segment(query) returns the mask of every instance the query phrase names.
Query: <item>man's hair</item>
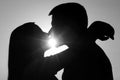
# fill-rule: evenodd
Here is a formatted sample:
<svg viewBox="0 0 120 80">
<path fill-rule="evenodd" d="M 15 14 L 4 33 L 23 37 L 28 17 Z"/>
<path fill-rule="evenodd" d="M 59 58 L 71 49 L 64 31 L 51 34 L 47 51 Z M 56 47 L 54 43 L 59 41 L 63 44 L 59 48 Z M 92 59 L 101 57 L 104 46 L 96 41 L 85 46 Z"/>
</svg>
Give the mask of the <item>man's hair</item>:
<svg viewBox="0 0 120 80">
<path fill-rule="evenodd" d="M 71 3 L 64 3 L 59 5 L 55 7 L 50 11 L 49 15 L 52 15 L 52 17 L 57 18 L 58 16 L 62 17 L 61 16 L 64 18 L 67 18 L 68 21 L 71 20 L 76 22 L 77 24 L 78 26 L 79 24 L 79 28 L 77 25 L 78 29 L 82 30 L 86 30 L 88 25 L 88 18 L 87 13 L 84 7 L 80 4 L 73 2 L 69 2 Z"/>
</svg>

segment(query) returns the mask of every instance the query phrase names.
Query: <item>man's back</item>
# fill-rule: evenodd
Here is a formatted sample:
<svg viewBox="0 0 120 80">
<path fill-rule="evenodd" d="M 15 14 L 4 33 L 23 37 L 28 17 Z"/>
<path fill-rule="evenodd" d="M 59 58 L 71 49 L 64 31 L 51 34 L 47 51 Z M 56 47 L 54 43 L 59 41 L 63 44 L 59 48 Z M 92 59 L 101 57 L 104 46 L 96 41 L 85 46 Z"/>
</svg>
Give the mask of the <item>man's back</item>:
<svg viewBox="0 0 120 80">
<path fill-rule="evenodd" d="M 113 80 L 112 72 L 112 68 L 110 62 L 108 58 L 100 47 L 95 44 L 89 44 L 88 46 L 81 48 L 79 47 L 73 50 L 72 50 L 71 54 L 75 54 L 71 60 L 69 61 L 71 61 L 69 65 L 65 66 L 64 72 L 63 75 L 63 80 Z"/>
</svg>

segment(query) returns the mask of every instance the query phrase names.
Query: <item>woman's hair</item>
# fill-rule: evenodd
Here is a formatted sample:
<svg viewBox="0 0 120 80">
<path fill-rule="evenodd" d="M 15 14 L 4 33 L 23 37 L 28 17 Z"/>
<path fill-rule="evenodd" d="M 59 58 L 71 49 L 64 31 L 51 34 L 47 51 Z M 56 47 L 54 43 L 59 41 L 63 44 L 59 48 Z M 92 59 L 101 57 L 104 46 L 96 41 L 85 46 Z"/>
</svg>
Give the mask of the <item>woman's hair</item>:
<svg viewBox="0 0 120 80">
<path fill-rule="evenodd" d="M 94 38 L 102 40 L 106 40 L 110 38 L 113 40 L 114 40 L 114 36 L 115 32 L 113 27 L 109 24 L 105 22 L 101 21 L 96 21 L 92 23 L 88 29 L 88 32 L 92 35 L 89 37 L 94 37 Z"/>
<path fill-rule="evenodd" d="M 9 52 L 8 70 L 9 74 L 8 72 L 8 80 L 19 80 L 19 78 L 21 78 L 23 74 L 26 67 L 27 66 L 34 60 L 32 59 L 36 59 L 36 55 L 37 57 L 38 55 L 40 59 L 40 56 L 42 56 L 42 54 L 43 53 L 39 52 L 39 55 L 37 54 L 35 54 L 38 49 L 40 49 L 39 51 L 40 51 L 41 51 L 41 49 L 40 41 L 43 35 L 44 37 L 45 33 L 43 32 L 42 31 L 39 27 L 40 26 L 38 26 L 32 22 L 27 22 L 29 23 L 26 23 L 16 28 L 12 33 L 10 37 Z"/>
</svg>

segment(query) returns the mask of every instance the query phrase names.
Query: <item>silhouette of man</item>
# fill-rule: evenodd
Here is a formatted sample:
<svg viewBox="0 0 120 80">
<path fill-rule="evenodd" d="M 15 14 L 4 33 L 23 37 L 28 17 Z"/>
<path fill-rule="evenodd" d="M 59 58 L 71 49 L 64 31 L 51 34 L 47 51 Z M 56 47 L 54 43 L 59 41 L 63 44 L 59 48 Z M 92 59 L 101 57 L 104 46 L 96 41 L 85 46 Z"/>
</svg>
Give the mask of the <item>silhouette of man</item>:
<svg viewBox="0 0 120 80">
<path fill-rule="evenodd" d="M 87 31 L 88 19 L 87 14 L 85 8 L 81 5 L 80 4 L 71 2 L 72 3 L 67 3 L 61 4 L 57 6 L 50 11 L 49 15 L 52 15 L 52 20 L 51 25 L 52 23 L 52 28 L 49 33 L 50 34 L 51 34 L 56 37 L 61 39 L 64 40 L 63 42 L 65 43 L 66 41 L 66 43 L 70 45 L 71 44 L 70 42 L 74 40 L 70 40 L 74 37 L 78 36 L 77 34 L 81 35 L 82 35 Z M 66 35 L 69 36 L 65 39 L 68 39 L 65 41 L 65 40 L 61 38 L 61 36 L 64 37 L 64 36 L 66 37 Z M 70 33 L 70 35 L 67 35 L 68 34 Z M 74 36 L 71 35 L 73 34 L 74 35 Z M 74 34 L 76 34 L 77 35 L 76 36 L 75 35 Z M 71 39 L 69 39 L 70 37 Z"/>
<path fill-rule="evenodd" d="M 87 63 L 84 63 L 84 60 L 86 60 L 85 51 L 85 47 L 84 42 L 83 44 L 85 38 L 84 38 L 86 34 L 87 30 L 88 20 L 87 14 L 85 8 L 81 5 L 77 3 L 63 3 L 65 4 L 61 4 L 52 9 L 52 10 L 49 15 L 52 15 L 52 28 L 49 33 L 53 35 L 59 39 L 62 40 L 60 45 L 63 44 L 65 44 L 69 46 L 69 49 L 57 55 L 61 64 L 62 68 L 64 68 L 64 71 L 62 76 L 62 80 L 78 80 L 76 79 L 87 80 L 84 78 L 88 76 L 85 73 L 86 72 L 84 66 L 86 66 Z M 84 72 L 84 75 L 83 73 Z"/>
<path fill-rule="evenodd" d="M 47 69 L 46 65 L 48 65 L 44 58 L 43 59 L 43 54 L 46 49 L 44 48 L 46 48 L 44 40 L 45 42 L 47 35 L 47 34 L 43 32 L 42 31 L 34 22 L 29 22 L 27 23 L 26 23 L 16 28 L 12 33 L 10 37 L 9 51 L 9 55 L 8 70 L 8 80 L 49 80 L 47 79 L 52 80 L 56 80 L 58 79 L 54 76 L 50 76 L 48 72 L 50 71 L 43 70 L 44 68 Z"/>
<path fill-rule="evenodd" d="M 62 80 L 89 80 L 113 80 L 112 71 L 111 65 L 109 60 L 102 50 L 99 46 L 95 44 L 95 40 L 98 39 L 93 40 L 94 44 L 89 44 L 92 42 L 90 37 L 92 37 L 92 36 L 88 34 L 90 29 L 90 27 L 87 33 L 87 29 L 88 21 L 87 14 L 85 8 L 81 5 L 77 3 L 65 3 L 60 5 L 59 5 L 52 9 L 52 10 L 49 15 L 52 15 L 52 28 L 49 33 L 49 34 L 53 34 L 56 37 L 61 40 L 61 44 L 65 44 L 69 46 L 69 49 L 57 55 L 61 64 L 62 68 L 64 68 L 64 71 L 62 76 Z M 107 36 L 110 37 L 110 36 L 102 35 L 101 40 L 107 39 Z M 106 26 L 106 24 L 102 24 L 101 26 Z M 109 26 L 108 23 L 107 26 Z M 99 26 L 98 24 L 97 26 Z M 108 68 L 110 69 L 107 69 Z"/>
</svg>

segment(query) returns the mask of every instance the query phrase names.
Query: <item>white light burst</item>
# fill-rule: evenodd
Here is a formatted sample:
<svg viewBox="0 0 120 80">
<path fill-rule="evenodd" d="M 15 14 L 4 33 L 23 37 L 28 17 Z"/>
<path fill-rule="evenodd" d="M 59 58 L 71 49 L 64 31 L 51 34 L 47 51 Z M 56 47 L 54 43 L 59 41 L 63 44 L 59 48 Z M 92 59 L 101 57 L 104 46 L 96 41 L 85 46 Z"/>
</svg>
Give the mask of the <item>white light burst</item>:
<svg viewBox="0 0 120 80">
<path fill-rule="evenodd" d="M 48 43 L 49 47 L 54 48 L 56 47 L 57 41 L 56 42 L 55 38 L 50 38 L 48 41 Z"/>
</svg>

